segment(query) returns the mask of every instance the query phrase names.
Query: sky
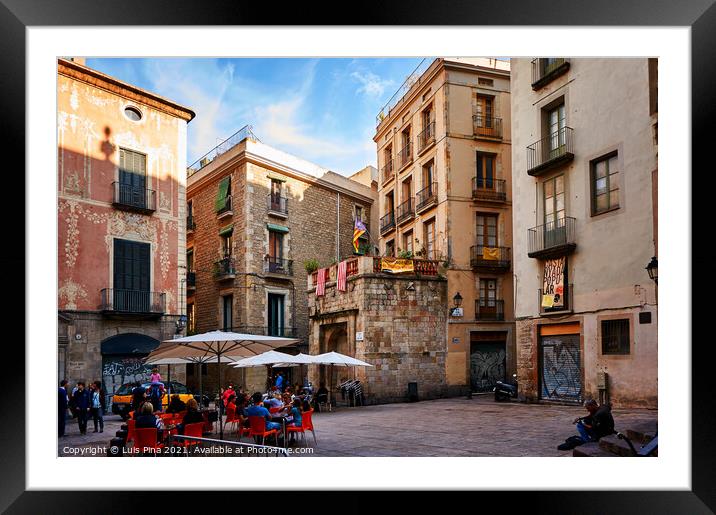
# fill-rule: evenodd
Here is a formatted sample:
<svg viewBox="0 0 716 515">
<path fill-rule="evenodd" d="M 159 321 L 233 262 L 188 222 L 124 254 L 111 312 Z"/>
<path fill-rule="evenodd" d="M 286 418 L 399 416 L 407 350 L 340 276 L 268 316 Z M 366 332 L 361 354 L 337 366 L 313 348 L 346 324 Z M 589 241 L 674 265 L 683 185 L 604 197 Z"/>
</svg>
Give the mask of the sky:
<svg viewBox="0 0 716 515">
<path fill-rule="evenodd" d="M 422 62 L 422 58 L 359 58 L 308 59 L 300 58 L 212 58 L 190 59 L 166 58 L 87 58 L 87 66 L 172 100 L 193 110 L 197 116 L 188 124 L 187 165 L 191 164 L 245 125 L 251 125 L 257 138 L 264 143 L 344 175 L 349 175 L 369 165 L 376 166 L 376 146 L 372 139 L 375 132 L 377 114 L 410 74 Z"/>
</svg>

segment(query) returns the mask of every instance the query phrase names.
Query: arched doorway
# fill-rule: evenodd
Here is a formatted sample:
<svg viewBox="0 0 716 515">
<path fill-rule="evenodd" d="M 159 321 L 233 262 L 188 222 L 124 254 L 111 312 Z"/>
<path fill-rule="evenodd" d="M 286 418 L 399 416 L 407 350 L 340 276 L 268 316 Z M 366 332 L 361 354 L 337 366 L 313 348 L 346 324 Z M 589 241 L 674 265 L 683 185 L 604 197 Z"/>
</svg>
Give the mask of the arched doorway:
<svg viewBox="0 0 716 515">
<path fill-rule="evenodd" d="M 341 322 L 343 323 L 329 324 L 321 326 L 320 354 L 334 351 L 342 354 L 351 355 L 348 341 L 347 322 Z M 320 371 L 320 383 L 325 383 L 327 388 L 334 390 L 336 385 L 343 379 L 352 378 L 352 370 L 342 367 L 337 367 L 321 366 Z M 332 377 L 328 377 L 329 371 L 333 369 Z"/>
<path fill-rule="evenodd" d="M 151 366 L 146 365 L 143 361 L 150 352 L 159 346 L 159 340 L 142 334 L 134 333 L 125 333 L 109 337 L 101 342 L 102 364 L 102 375 L 103 387 L 107 397 L 107 409 L 111 411 L 111 399 L 116 390 L 123 384 L 134 382 L 148 382 L 151 372 Z"/>
</svg>

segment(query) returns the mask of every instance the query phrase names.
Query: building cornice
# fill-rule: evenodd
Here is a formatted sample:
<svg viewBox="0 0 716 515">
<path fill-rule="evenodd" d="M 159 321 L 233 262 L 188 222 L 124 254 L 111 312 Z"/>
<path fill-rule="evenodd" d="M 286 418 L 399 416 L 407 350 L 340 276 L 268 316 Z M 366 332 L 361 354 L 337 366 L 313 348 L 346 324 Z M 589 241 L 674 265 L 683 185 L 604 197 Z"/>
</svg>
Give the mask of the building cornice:
<svg viewBox="0 0 716 515">
<path fill-rule="evenodd" d="M 189 122 L 195 117 L 195 113 L 190 109 L 170 100 L 105 74 L 93 69 L 65 59 L 58 59 L 58 74 L 74 79 L 105 90 L 109 92 L 146 105 L 168 114 L 185 120 Z"/>
</svg>

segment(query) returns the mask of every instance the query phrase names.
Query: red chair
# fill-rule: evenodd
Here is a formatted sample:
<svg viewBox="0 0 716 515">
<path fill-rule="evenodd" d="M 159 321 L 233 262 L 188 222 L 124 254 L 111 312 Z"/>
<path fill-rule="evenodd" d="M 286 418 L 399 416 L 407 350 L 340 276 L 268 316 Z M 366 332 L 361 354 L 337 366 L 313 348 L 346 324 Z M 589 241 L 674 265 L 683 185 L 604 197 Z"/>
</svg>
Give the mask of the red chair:
<svg viewBox="0 0 716 515">
<path fill-rule="evenodd" d="M 302 425 L 300 426 L 294 426 L 288 425 L 286 426 L 286 430 L 287 434 L 296 433 L 300 433 L 302 436 L 303 442 L 305 447 L 307 447 L 307 444 L 305 434 L 305 428 L 303 424 L 304 424 L 303 413 L 302 415 Z M 314 434 L 314 439 L 315 437 L 315 432 Z"/>
<path fill-rule="evenodd" d="M 312 416 L 314 409 L 310 410 L 302 413 L 302 428 L 304 431 L 309 429 L 312 433 L 314 438 L 314 444 L 318 445 L 317 444 L 315 432 L 314 427 L 312 423 Z"/>
<path fill-rule="evenodd" d="M 238 418 L 236 416 L 236 409 L 233 404 L 226 407 L 226 418 L 224 424 L 225 429 L 230 430 L 231 426 L 235 426 L 238 422 Z"/>
<path fill-rule="evenodd" d="M 283 408 L 279 407 L 271 407 L 270 409 L 269 407 L 269 412 L 272 414 L 278 413 Z"/>
<path fill-rule="evenodd" d="M 197 423 L 187 424 L 184 428 L 184 436 L 191 437 L 197 437 L 201 438 L 203 435 L 204 423 L 202 422 Z M 191 440 L 183 439 L 179 441 L 179 445 L 186 449 L 193 446 L 198 445 L 201 443 L 199 440 Z"/>
<path fill-rule="evenodd" d="M 164 444 L 157 442 L 157 428 L 135 428 L 134 431 L 135 438 L 133 444 L 133 449 L 138 450 L 141 452 L 145 449 L 150 449 L 157 450 L 163 448 Z"/>
<path fill-rule="evenodd" d="M 278 430 L 274 429 L 266 430 L 266 426 L 264 417 L 260 416 L 249 416 L 250 427 L 249 436 L 262 437 L 262 446 L 265 442 L 265 436 L 273 436 L 275 440 L 277 447 L 278 445 Z"/>
</svg>

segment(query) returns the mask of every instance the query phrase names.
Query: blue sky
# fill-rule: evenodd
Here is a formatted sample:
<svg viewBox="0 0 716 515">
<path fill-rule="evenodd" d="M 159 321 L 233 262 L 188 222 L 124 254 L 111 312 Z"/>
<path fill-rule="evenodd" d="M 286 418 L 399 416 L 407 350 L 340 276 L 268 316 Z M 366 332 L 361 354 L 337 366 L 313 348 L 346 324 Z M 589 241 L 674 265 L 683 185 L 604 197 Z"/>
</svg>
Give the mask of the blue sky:
<svg viewBox="0 0 716 515">
<path fill-rule="evenodd" d="M 263 142 L 337 172 L 349 175 L 367 165 L 376 165 L 376 148 L 372 138 L 375 128 L 375 117 L 381 108 L 420 62 L 421 58 L 344 58 L 322 59 L 240 58 L 236 59 L 220 58 L 187 59 L 165 58 L 147 59 L 104 58 L 87 60 L 87 65 L 100 71 L 158 94 L 193 109 L 197 117 L 188 124 L 187 164 L 191 163 L 246 124 L 253 125 L 256 136 Z"/>
</svg>

